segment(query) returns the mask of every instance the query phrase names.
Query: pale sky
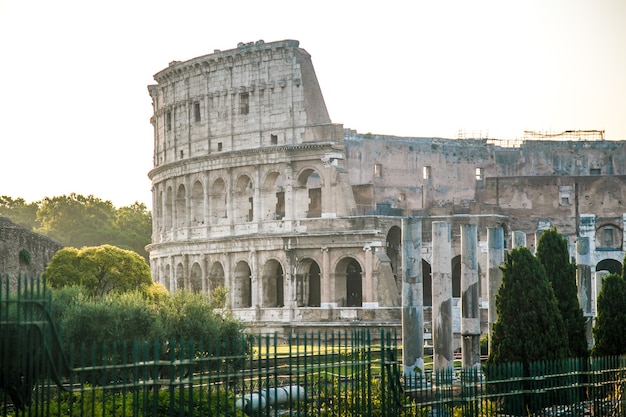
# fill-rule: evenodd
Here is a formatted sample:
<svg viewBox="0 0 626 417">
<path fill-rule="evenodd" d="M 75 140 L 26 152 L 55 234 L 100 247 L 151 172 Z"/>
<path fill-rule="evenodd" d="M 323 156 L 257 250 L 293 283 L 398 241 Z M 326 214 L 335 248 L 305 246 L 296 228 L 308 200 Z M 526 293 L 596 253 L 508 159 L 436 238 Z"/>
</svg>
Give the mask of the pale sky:
<svg viewBox="0 0 626 417">
<path fill-rule="evenodd" d="M 312 58 L 332 121 L 359 132 L 403 136 L 456 138 L 459 129 L 494 138 L 523 137 L 523 131 L 605 130 L 607 140 L 626 140 L 626 0 L 417 0 L 373 2 L 366 1 L 222 0 L 205 1 L 119 0 L 0 0 L 0 194 L 33 201 L 74 192 L 112 201 L 116 207 L 144 201 L 151 210 L 150 182 L 146 174 L 152 168 L 153 134 L 149 121 L 152 111 L 147 85 L 154 84 L 153 76 L 174 60 L 184 61 L 219 50 L 235 49 L 239 42 L 297 40 Z"/>
</svg>

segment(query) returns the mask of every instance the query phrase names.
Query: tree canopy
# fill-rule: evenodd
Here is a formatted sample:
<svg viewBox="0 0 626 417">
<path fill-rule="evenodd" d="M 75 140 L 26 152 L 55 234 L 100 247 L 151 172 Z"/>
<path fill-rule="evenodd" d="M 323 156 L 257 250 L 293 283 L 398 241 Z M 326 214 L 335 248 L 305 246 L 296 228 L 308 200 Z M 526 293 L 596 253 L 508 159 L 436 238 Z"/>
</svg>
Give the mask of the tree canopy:
<svg viewBox="0 0 626 417">
<path fill-rule="evenodd" d="M 585 327 L 585 318 L 579 304 L 577 293 L 576 276 L 576 266 L 571 262 L 566 240 L 554 228 L 543 232 L 538 244 L 536 256 L 544 267 L 547 277 L 551 284 L 558 303 L 558 307 L 565 325 L 571 357 L 588 357 L 588 350 Z"/>
<path fill-rule="evenodd" d="M 490 351 L 488 360 L 490 364 L 513 362 L 529 363 L 534 361 L 566 358 L 569 352 L 566 329 L 552 287 L 540 262 L 527 248 L 521 247 L 506 253 L 505 262 L 501 268 L 503 273 L 502 284 L 496 296 L 496 309 L 498 318 L 492 328 Z"/>
<path fill-rule="evenodd" d="M 58 288 L 76 285 L 85 287 L 91 296 L 100 296 L 113 292 L 123 292 L 133 290 L 141 290 L 143 286 L 148 286 L 152 284 L 149 266 L 143 258 L 133 251 L 126 250 L 110 245 L 104 245 L 95 247 L 85 247 L 81 249 L 71 248 L 64 248 L 60 250 L 52 257 L 48 266 L 45 271 L 48 283 L 53 288 Z"/>
<path fill-rule="evenodd" d="M 29 203 L 20 198 L 15 199 L 5 196 L 0 197 L 0 215 L 7 217 L 15 223 L 32 231 L 42 234 L 58 241 L 64 245 L 79 248 L 86 246 L 95 246 L 108 244 L 135 251 L 146 259 L 148 258 L 145 246 L 149 244 L 151 239 L 152 217 L 145 204 L 137 202 L 131 205 L 116 209 L 110 201 L 105 201 L 91 195 L 87 196 L 73 194 L 54 197 L 47 197 L 40 201 Z"/>
<path fill-rule="evenodd" d="M 626 353 L 626 309 L 623 308 L 626 304 L 626 279 L 622 276 L 615 274 L 610 274 L 604 278 L 600 293 L 597 300 L 597 317 L 593 332 L 595 344 L 592 352 L 594 356 L 602 356 L 621 355 Z M 622 273 L 624 276 L 624 268 Z"/>
</svg>

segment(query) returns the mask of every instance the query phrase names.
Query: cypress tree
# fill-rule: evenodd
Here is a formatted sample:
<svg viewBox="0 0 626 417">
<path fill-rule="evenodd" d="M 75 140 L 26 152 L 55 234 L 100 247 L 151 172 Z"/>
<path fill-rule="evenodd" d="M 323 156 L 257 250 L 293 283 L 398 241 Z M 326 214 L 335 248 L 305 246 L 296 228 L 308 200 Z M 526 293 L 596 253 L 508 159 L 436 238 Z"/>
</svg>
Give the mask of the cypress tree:
<svg viewBox="0 0 626 417">
<path fill-rule="evenodd" d="M 554 229 L 549 229 L 542 234 L 537 247 L 537 257 L 545 269 L 547 277 L 551 284 L 555 294 L 560 312 L 566 328 L 570 356 L 576 358 L 584 358 L 588 356 L 588 350 L 585 327 L 585 318 L 578 302 L 576 280 L 576 265 L 570 262 L 570 258 L 566 240 Z"/>
<path fill-rule="evenodd" d="M 626 279 L 622 276 L 615 274 L 611 274 L 604 278 L 601 289 L 597 302 L 597 317 L 595 325 L 593 329 L 595 344 L 592 352 L 594 356 L 603 356 L 620 355 L 626 353 L 626 310 L 623 308 L 626 304 Z"/>
<path fill-rule="evenodd" d="M 521 247 L 507 253 L 504 264 L 501 268 L 503 272 L 502 284 L 496 296 L 497 321 L 493 324 L 491 349 L 488 360 L 489 364 L 516 362 L 527 364 L 535 361 L 566 358 L 569 354 L 567 334 L 552 286 L 541 263 L 531 253 L 527 248 Z"/>
</svg>

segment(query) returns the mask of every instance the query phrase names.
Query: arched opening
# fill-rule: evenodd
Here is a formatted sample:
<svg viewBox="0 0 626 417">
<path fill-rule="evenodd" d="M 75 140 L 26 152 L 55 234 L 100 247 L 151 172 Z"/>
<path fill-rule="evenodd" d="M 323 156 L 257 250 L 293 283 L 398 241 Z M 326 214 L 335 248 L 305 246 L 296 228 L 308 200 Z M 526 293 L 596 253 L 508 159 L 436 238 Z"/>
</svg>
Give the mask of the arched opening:
<svg viewBox="0 0 626 417">
<path fill-rule="evenodd" d="M 322 187 L 320 175 L 312 169 L 307 169 L 302 172 L 298 178 L 297 186 L 295 190 L 296 218 L 316 218 L 321 217 L 322 207 Z"/>
<path fill-rule="evenodd" d="M 168 187 L 166 192 L 165 205 L 164 209 L 165 211 L 165 230 L 171 230 L 173 226 L 173 192 L 171 187 Z"/>
<path fill-rule="evenodd" d="M 277 172 L 270 172 L 264 181 L 263 190 L 265 206 L 263 209 L 263 215 L 266 220 L 282 220 L 285 216 L 285 195 L 283 177 Z"/>
<path fill-rule="evenodd" d="M 225 286 L 225 282 L 224 271 L 222 264 L 218 262 L 214 262 L 211 268 L 208 279 L 208 291 L 211 292 L 216 288 L 220 286 Z"/>
<path fill-rule="evenodd" d="M 386 253 L 390 260 L 392 270 L 396 284 L 399 289 L 403 288 L 399 280 L 401 280 L 401 276 L 398 273 L 400 267 L 401 269 L 401 254 L 402 252 L 401 231 L 400 227 L 392 226 L 387 234 L 387 247 Z"/>
<path fill-rule="evenodd" d="M 171 279 L 171 268 L 169 264 L 165 266 L 165 272 L 164 277 L 163 284 L 168 291 L 173 291 Z"/>
<path fill-rule="evenodd" d="M 210 199 L 211 217 L 211 223 L 216 224 L 222 222 L 227 218 L 227 196 L 225 183 L 222 178 L 217 178 L 213 183 L 211 187 Z"/>
<path fill-rule="evenodd" d="M 359 263 L 353 258 L 344 258 L 337 264 L 335 276 L 336 294 L 342 299 L 340 300 L 341 305 L 348 307 L 362 307 L 362 269 Z M 343 279 L 340 277 L 346 277 Z"/>
<path fill-rule="evenodd" d="M 423 296 L 423 306 L 432 307 L 432 277 L 431 268 L 430 264 L 426 261 L 422 259 Z"/>
<path fill-rule="evenodd" d="M 239 261 L 235 267 L 233 283 L 233 290 L 234 294 L 233 303 L 233 308 L 247 308 L 252 306 L 251 270 L 248 264 L 244 261 Z"/>
<path fill-rule="evenodd" d="M 254 216 L 253 209 L 253 195 L 254 193 L 253 184 L 250 178 L 246 175 L 243 175 L 238 178 L 234 196 L 234 201 L 235 219 L 239 222 L 248 222 L 253 221 Z"/>
<path fill-rule="evenodd" d="M 616 250 L 618 251 L 622 249 L 623 236 L 623 232 L 622 228 L 615 224 L 605 223 L 596 228 L 596 245 L 598 249 L 607 250 Z"/>
<path fill-rule="evenodd" d="M 204 195 L 203 186 L 200 181 L 196 181 L 192 187 L 191 198 L 191 225 L 196 226 L 205 224 L 204 211 Z"/>
<path fill-rule="evenodd" d="M 269 307 L 280 307 L 284 306 L 284 278 L 283 269 L 280 263 L 275 260 L 270 260 L 265 265 L 263 269 L 262 282 L 263 301 L 261 305 Z"/>
<path fill-rule="evenodd" d="M 454 257 L 451 261 L 452 281 L 452 298 L 461 298 L 461 256 L 459 255 Z"/>
<path fill-rule="evenodd" d="M 178 188 L 176 196 L 175 206 L 176 205 L 175 211 L 176 221 L 176 227 L 179 228 L 185 227 L 186 223 L 186 191 L 185 187 L 182 183 Z"/>
<path fill-rule="evenodd" d="M 176 268 L 176 290 L 183 289 L 185 289 L 185 287 L 184 267 L 182 263 L 179 263 Z"/>
<path fill-rule="evenodd" d="M 189 281 L 189 290 L 193 292 L 202 292 L 202 269 L 199 263 L 195 262 L 192 266 Z"/>
<path fill-rule="evenodd" d="M 313 307 L 319 307 L 321 304 L 321 298 L 320 281 L 321 271 L 319 266 L 316 261 L 312 261 L 309 268 L 308 277 L 308 300 L 307 305 Z"/>
<path fill-rule="evenodd" d="M 619 261 L 611 259 L 605 259 L 601 261 L 596 265 L 596 272 L 601 271 L 608 271 L 609 273 L 621 275 L 622 271 L 622 265 Z"/>
</svg>

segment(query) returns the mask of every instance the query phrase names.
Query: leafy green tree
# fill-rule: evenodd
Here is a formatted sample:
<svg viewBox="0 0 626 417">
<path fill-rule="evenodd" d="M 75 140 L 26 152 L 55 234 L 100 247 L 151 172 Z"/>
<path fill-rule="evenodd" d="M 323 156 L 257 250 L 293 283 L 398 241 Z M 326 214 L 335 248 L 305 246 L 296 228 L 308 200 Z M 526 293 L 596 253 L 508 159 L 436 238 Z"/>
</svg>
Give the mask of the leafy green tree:
<svg viewBox="0 0 626 417">
<path fill-rule="evenodd" d="M 95 246 L 107 241 L 114 241 L 116 234 L 114 227 L 114 222 L 116 214 L 115 209 L 110 201 L 104 201 L 91 195 L 87 197 L 73 193 L 68 196 L 63 196 L 50 198 L 46 197 L 42 202 L 37 213 L 37 219 L 41 226 L 40 232 L 68 246 L 80 248 L 84 246 Z"/>
<path fill-rule="evenodd" d="M 597 317 L 593 332 L 595 343 L 592 353 L 595 356 L 602 356 L 621 355 L 626 353 L 626 308 L 626 279 L 622 276 L 615 274 L 610 274 L 604 278 L 600 293 L 597 300 Z"/>
<path fill-rule="evenodd" d="M 585 319 L 578 302 L 576 280 L 576 265 L 570 262 L 570 258 L 566 240 L 554 229 L 549 229 L 542 234 L 537 247 L 537 257 L 545 269 L 547 277 L 550 281 L 555 294 L 560 312 L 566 328 L 570 357 L 583 358 L 588 356 L 588 351 L 585 327 Z"/>
<path fill-rule="evenodd" d="M 151 213 L 143 203 L 136 202 L 129 206 L 122 207 L 117 210 L 114 224 L 118 232 L 117 242 L 116 246 L 135 251 L 147 259 L 148 255 L 145 248 L 151 241 L 152 225 L 152 218 Z"/>
<path fill-rule="evenodd" d="M 496 296 L 497 321 L 493 325 L 488 362 L 492 364 L 498 363 L 519 362 L 527 364 L 534 361 L 565 358 L 569 355 L 567 332 L 550 282 L 542 265 L 527 248 L 521 247 L 507 253 L 504 264 L 501 268 L 503 273 L 502 284 Z"/>
<path fill-rule="evenodd" d="M 9 218 L 14 223 L 29 230 L 33 230 L 38 227 L 37 220 L 37 215 L 38 205 L 36 202 L 28 203 L 22 198 L 13 199 L 13 198 L 6 196 L 0 196 L 0 216 Z"/>
<path fill-rule="evenodd" d="M 65 286 L 76 285 L 84 286 L 91 296 L 101 296 L 111 292 L 122 292 L 134 290 L 140 290 L 144 287 L 152 285 L 150 270 L 144 259 L 136 253 L 109 245 L 104 245 L 95 247 L 84 247 L 80 250 L 73 248 L 65 248 L 58 251 L 51 259 L 45 272 L 49 285 L 53 288 L 60 288 Z"/>
</svg>

